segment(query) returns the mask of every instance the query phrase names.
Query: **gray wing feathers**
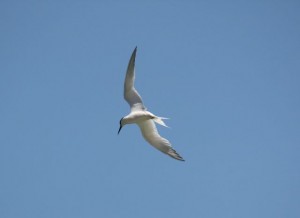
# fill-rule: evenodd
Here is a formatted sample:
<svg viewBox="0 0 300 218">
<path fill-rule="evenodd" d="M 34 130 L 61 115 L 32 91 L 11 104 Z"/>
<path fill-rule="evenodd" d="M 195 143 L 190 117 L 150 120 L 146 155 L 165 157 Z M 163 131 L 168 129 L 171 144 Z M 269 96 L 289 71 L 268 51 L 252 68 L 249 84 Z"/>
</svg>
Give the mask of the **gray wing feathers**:
<svg viewBox="0 0 300 218">
<path fill-rule="evenodd" d="M 153 146 L 162 152 L 178 160 L 184 161 L 184 160 L 172 147 L 170 142 L 166 139 L 160 136 L 153 120 L 147 120 L 137 124 L 139 125 L 139 126 L 141 130 L 142 134 L 146 141 L 147 141 Z"/>
<path fill-rule="evenodd" d="M 137 47 L 136 47 L 133 52 L 129 61 L 129 62 L 126 74 L 124 86 L 124 97 L 125 99 L 129 104 L 131 108 L 131 110 L 135 110 L 137 109 L 144 110 L 145 108 L 143 104 L 142 99 L 138 92 L 137 91 L 134 87 L 135 73 L 135 59 L 136 55 Z"/>
</svg>

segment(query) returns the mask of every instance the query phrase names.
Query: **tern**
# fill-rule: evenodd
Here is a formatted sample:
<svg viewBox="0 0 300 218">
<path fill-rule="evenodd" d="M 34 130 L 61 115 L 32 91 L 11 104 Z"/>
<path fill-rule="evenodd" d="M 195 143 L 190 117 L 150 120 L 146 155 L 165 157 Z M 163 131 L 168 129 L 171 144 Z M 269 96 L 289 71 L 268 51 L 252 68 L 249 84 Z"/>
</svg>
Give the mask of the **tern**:
<svg viewBox="0 0 300 218">
<path fill-rule="evenodd" d="M 140 95 L 137 91 L 134 86 L 135 74 L 135 59 L 137 50 L 137 46 L 133 52 L 129 61 L 126 74 L 124 86 L 124 98 L 128 103 L 130 105 L 131 111 L 127 116 L 121 118 L 118 133 L 119 134 L 123 126 L 127 124 L 132 124 L 136 123 L 138 125 L 145 140 L 157 149 L 175 159 L 182 161 L 184 160 L 172 147 L 170 142 L 166 139 L 160 136 L 157 130 L 155 123 L 157 123 L 163 126 L 167 127 L 163 120 L 168 118 L 159 117 L 148 111 L 144 105 L 142 99 Z"/>
</svg>

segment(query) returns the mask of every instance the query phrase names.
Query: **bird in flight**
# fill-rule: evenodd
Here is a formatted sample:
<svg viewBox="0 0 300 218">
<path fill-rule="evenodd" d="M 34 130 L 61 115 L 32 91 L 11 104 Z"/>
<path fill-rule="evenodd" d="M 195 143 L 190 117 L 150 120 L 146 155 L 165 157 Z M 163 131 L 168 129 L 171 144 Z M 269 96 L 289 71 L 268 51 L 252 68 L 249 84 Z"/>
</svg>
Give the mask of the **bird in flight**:
<svg viewBox="0 0 300 218">
<path fill-rule="evenodd" d="M 130 106 L 131 112 L 120 120 L 120 126 L 118 131 L 118 135 L 119 134 L 123 126 L 127 124 L 131 124 L 136 123 L 139 127 L 144 138 L 144 139 L 157 149 L 173 158 L 181 161 L 185 161 L 172 147 L 170 142 L 166 139 L 160 136 L 157 130 L 155 123 L 159 124 L 163 126 L 167 127 L 163 120 L 168 118 L 159 117 L 153 114 L 147 110 L 143 103 L 140 95 L 137 91 L 134 86 L 135 74 L 135 59 L 137 50 L 137 46 L 133 52 L 129 61 L 126 74 L 124 86 L 124 97 Z"/>
</svg>

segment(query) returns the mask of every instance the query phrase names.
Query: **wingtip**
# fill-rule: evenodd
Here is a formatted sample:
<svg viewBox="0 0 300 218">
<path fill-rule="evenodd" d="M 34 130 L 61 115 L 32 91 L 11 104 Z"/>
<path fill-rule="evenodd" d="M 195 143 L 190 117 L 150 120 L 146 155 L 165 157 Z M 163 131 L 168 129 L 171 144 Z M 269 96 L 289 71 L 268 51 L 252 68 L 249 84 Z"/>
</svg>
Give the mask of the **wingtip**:
<svg viewBox="0 0 300 218">
<path fill-rule="evenodd" d="M 181 161 L 185 161 L 175 150 L 171 148 L 167 154 L 171 157 L 177 160 Z"/>
<path fill-rule="evenodd" d="M 137 52 L 137 46 L 136 46 L 132 53 L 131 59 L 134 59 L 135 61 L 135 57 Z"/>
<path fill-rule="evenodd" d="M 130 72 L 134 70 L 135 60 L 136 55 L 137 47 L 135 47 L 134 51 L 133 51 L 128 64 L 127 71 L 127 72 L 130 71 Z"/>
<path fill-rule="evenodd" d="M 185 162 L 185 160 L 181 157 L 175 159 L 177 159 L 177 160 Z"/>
<path fill-rule="evenodd" d="M 181 157 L 179 158 L 173 158 L 180 161 L 185 162 L 185 160 Z"/>
</svg>

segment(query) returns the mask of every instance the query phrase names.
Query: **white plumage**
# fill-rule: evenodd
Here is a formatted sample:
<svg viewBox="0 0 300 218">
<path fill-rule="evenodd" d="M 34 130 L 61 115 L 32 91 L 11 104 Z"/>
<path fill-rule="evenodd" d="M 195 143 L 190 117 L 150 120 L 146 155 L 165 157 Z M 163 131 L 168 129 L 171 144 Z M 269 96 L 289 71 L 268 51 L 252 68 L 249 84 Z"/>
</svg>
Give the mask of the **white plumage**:
<svg viewBox="0 0 300 218">
<path fill-rule="evenodd" d="M 129 124 L 136 123 L 140 127 L 142 135 L 143 135 L 144 139 L 157 149 L 173 158 L 178 160 L 185 161 L 172 147 L 170 142 L 166 139 L 160 136 L 158 132 L 156 127 L 155 122 L 163 126 L 167 127 L 163 120 L 168 118 L 157 117 L 146 109 L 142 101 L 142 98 L 134 87 L 135 73 L 135 60 L 137 48 L 135 48 L 131 56 L 128 66 L 125 79 L 124 88 L 124 96 L 125 100 L 129 103 L 131 110 L 130 114 L 124 117 L 120 121 L 120 127 L 118 133 L 119 133 L 121 129 L 124 125 Z"/>
</svg>

